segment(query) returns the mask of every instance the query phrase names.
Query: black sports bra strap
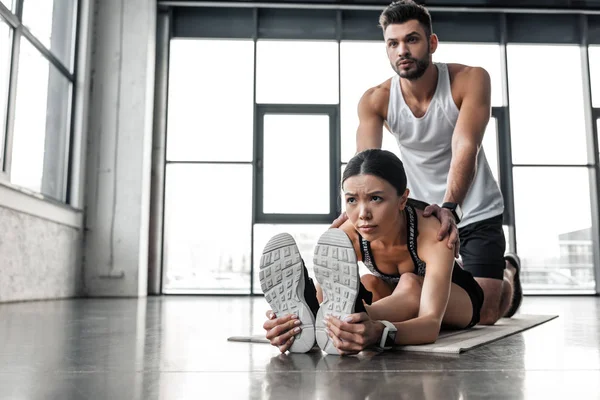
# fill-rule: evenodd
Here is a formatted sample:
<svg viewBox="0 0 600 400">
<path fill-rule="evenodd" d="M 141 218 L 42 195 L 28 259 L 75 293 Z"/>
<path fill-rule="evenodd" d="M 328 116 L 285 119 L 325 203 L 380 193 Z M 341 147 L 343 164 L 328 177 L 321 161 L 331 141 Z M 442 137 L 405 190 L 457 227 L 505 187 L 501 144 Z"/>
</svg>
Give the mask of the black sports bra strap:
<svg viewBox="0 0 600 400">
<path fill-rule="evenodd" d="M 362 257 L 363 263 L 366 265 L 371 266 L 376 270 L 378 270 L 376 266 L 374 258 L 370 247 L 370 243 L 362 237 L 359 232 L 358 237 L 359 235 L 359 240 Z"/>
<path fill-rule="evenodd" d="M 415 274 L 419 275 L 423 275 L 425 266 L 424 262 L 418 257 L 417 250 L 418 218 L 415 210 L 413 206 L 407 204 L 405 208 L 408 221 L 407 222 L 407 246 L 415 267 Z"/>
<path fill-rule="evenodd" d="M 363 262 L 366 258 L 366 253 L 368 253 L 368 249 L 365 243 L 367 243 L 366 242 L 360 234 L 361 233 L 358 233 L 359 241 L 359 245 Z"/>
</svg>

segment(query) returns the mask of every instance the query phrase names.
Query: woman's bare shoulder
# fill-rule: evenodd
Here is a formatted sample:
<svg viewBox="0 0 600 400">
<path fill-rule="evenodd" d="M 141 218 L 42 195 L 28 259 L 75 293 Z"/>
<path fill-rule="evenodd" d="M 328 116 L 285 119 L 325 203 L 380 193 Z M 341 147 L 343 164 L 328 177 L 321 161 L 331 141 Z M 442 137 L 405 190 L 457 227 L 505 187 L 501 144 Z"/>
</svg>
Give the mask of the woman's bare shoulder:
<svg viewBox="0 0 600 400">
<path fill-rule="evenodd" d="M 419 235 L 426 232 L 431 235 L 431 232 L 435 232 L 440 228 L 441 224 L 439 220 L 433 215 L 427 217 L 423 216 L 424 210 L 414 208 L 417 214 L 418 222 Z"/>
<path fill-rule="evenodd" d="M 441 223 L 435 215 L 424 217 L 422 210 L 417 210 L 418 224 L 418 228 L 419 234 L 417 244 L 417 251 L 421 259 L 426 262 L 430 259 L 438 259 L 441 254 L 445 258 L 453 259 L 453 250 L 448 248 L 447 244 L 448 236 L 447 236 L 442 240 L 438 240 L 438 235 L 441 227 Z"/>
<path fill-rule="evenodd" d="M 441 223 L 434 214 L 427 217 L 423 216 L 423 210 L 419 209 L 415 209 L 417 215 L 418 237 L 418 243 L 425 245 L 422 247 L 429 246 L 434 243 L 438 242 L 437 237 L 441 224 Z"/>
</svg>

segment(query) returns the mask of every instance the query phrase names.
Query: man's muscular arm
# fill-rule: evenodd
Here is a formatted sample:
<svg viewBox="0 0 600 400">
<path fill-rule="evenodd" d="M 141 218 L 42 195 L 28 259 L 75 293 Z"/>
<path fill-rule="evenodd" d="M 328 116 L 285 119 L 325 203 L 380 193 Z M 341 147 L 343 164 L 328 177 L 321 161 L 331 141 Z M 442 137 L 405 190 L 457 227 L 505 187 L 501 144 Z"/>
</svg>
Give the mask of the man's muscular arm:
<svg viewBox="0 0 600 400">
<path fill-rule="evenodd" d="M 357 153 L 367 149 L 380 149 L 382 145 L 384 120 L 378 110 L 378 103 L 380 95 L 377 88 L 371 88 L 364 93 L 358 104 L 358 110 L 359 124 L 356 137 L 357 149 Z"/>
<path fill-rule="evenodd" d="M 465 77 L 464 94 L 456 126 L 453 134 L 452 145 L 452 159 L 447 182 L 447 188 L 444 201 L 462 204 L 470 187 L 476 172 L 477 162 L 477 155 L 482 142 L 485 130 L 490 118 L 491 104 L 491 86 L 489 74 L 483 68 L 471 68 Z"/>
<path fill-rule="evenodd" d="M 490 115 L 491 105 L 491 86 L 489 74 L 483 68 L 471 68 L 467 71 L 461 72 L 462 76 L 457 76 L 455 82 L 463 88 L 462 92 L 459 115 L 452 139 L 452 157 L 450 169 L 447 181 L 447 188 L 443 201 L 462 204 L 471 185 L 476 172 L 477 162 L 477 156 Z M 435 214 L 442 224 L 438 234 L 438 240 L 442 240 L 448 235 L 447 244 L 449 248 L 454 247 L 455 256 L 458 257 L 460 245 L 459 240 L 459 234 L 457 226 L 451 222 L 454 218 L 451 212 L 436 205 L 430 205 L 425 209 L 424 216 Z"/>
</svg>

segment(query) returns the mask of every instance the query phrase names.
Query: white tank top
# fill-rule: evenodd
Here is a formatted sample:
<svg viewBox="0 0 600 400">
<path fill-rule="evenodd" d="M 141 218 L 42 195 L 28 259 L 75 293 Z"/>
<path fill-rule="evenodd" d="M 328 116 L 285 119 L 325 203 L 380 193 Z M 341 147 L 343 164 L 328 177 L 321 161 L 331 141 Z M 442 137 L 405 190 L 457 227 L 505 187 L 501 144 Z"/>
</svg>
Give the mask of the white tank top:
<svg viewBox="0 0 600 400">
<path fill-rule="evenodd" d="M 447 64 L 435 63 L 438 69 L 438 81 L 435 93 L 424 116 L 420 118 L 416 118 L 405 102 L 401 89 L 398 74 L 392 78 L 388 108 L 387 124 L 399 146 L 400 155 L 405 167 L 407 178 L 407 184 L 411 198 L 441 205 L 445 196 L 452 155 L 452 136 L 459 114 L 459 110 L 452 97 L 450 80 Z M 459 227 L 496 216 L 502 213 L 504 209 L 503 198 L 486 159 L 484 151 L 481 146 L 477 159 L 477 170 L 471 186 L 461 206 L 464 215 Z"/>
</svg>

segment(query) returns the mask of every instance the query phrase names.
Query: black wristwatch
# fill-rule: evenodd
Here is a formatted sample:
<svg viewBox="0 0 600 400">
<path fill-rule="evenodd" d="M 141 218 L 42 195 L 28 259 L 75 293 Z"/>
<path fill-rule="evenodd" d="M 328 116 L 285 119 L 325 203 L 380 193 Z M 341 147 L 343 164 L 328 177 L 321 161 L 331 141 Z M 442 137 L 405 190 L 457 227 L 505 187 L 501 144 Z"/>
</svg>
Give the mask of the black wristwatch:
<svg viewBox="0 0 600 400">
<path fill-rule="evenodd" d="M 454 217 L 456 224 L 457 224 L 461 221 L 463 217 L 463 213 L 461 208 L 459 204 L 450 202 L 446 202 L 442 204 L 442 208 L 445 208 L 451 211 Z"/>
</svg>

